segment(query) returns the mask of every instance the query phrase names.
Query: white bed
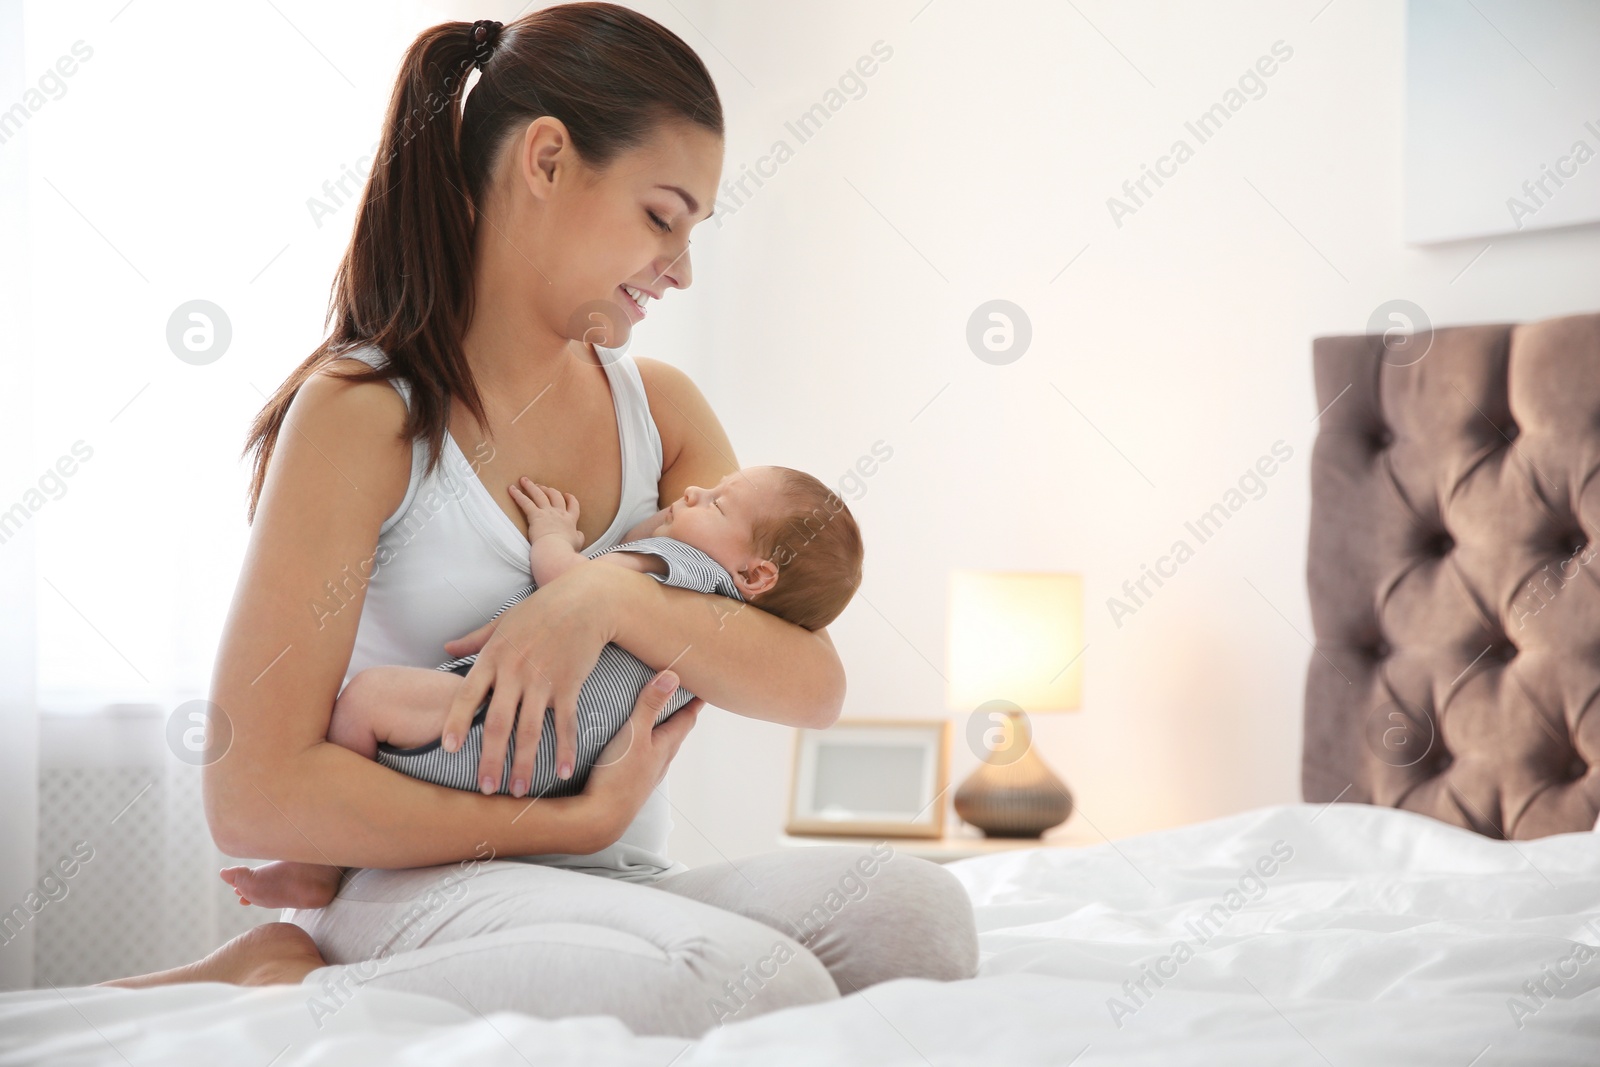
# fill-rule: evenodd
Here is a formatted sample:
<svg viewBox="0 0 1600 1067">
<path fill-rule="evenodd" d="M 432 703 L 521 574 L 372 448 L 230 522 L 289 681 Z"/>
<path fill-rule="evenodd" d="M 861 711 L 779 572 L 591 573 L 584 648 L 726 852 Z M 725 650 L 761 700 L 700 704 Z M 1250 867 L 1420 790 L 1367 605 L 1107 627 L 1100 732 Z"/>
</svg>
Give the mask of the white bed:
<svg viewBox="0 0 1600 1067">
<path fill-rule="evenodd" d="M 1038 849 L 991 855 L 950 865 L 973 896 L 983 946 L 979 978 L 959 983 L 891 981 L 829 1004 L 774 1013 L 714 1030 L 699 1041 L 634 1037 L 615 1019 L 593 1017 L 550 1022 L 507 1012 L 480 1017 L 433 998 L 365 989 L 319 1030 L 298 986 L 247 989 L 209 983 L 144 990 L 49 988 L 0 996 L 0 1063 L 296 1066 L 300 1064 L 631 1064 L 680 1067 L 692 1064 L 1185 1064 L 1434 1065 L 1446 1067 L 1600 1064 L 1600 948 L 1600 880 L 1600 837 L 1583 831 L 1516 843 L 1492 840 L 1418 814 L 1371 805 L 1283 805 L 1083 849 Z"/>
</svg>

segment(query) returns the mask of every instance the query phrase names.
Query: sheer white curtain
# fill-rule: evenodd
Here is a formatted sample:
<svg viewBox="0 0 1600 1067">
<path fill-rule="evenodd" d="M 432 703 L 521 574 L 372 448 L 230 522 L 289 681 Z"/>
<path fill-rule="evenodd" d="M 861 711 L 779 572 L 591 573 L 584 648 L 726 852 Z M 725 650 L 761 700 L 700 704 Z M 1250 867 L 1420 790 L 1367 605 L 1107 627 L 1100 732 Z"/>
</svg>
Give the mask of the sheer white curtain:
<svg viewBox="0 0 1600 1067">
<path fill-rule="evenodd" d="M 0 749 L 0 905 L 11 913 L 0 954 L 0 982 L 7 988 L 94 981 L 189 960 L 272 912 L 238 907 L 215 873 L 225 859 L 212 846 L 199 803 L 199 769 L 184 759 L 185 703 L 203 698 L 248 533 L 244 518 L 249 470 L 239 457 L 246 427 L 274 387 L 320 341 L 326 300 L 400 59 L 417 31 L 441 20 L 513 16 L 515 5 L 395 4 L 280 1 L 274 5 L 0 2 L 0 248 L 0 517 L 0 718 L 7 742 Z"/>
<path fill-rule="evenodd" d="M 30 246 L 27 204 L 27 144 L 9 138 L 4 118 L 0 120 L 0 204 L 0 309 L 0 639 L 0 733 L 6 740 L 0 751 L 0 855 L 0 990 L 31 988 L 34 938 L 25 902 L 35 877 L 38 730 L 34 678 L 34 532 L 16 518 L 13 507 L 28 479 L 25 473 L 32 437 L 29 405 L 32 365 L 23 342 L 27 325 Z M 0 101 L 18 100 L 23 92 L 21 3 L 0 1 Z"/>
</svg>

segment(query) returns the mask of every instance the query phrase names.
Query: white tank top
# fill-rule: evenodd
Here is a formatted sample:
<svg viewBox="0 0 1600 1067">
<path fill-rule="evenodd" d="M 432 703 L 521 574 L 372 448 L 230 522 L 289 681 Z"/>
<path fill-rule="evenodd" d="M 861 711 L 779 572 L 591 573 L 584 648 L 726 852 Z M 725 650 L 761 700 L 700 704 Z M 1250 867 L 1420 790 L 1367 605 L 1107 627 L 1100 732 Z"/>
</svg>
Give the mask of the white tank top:
<svg viewBox="0 0 1600 1067">
<path fill-rule="evenodd" d="M 452 658 L 442 644 L 476 629 L 531 580 L 527 534 L 499 506 L 449 432 L 444 434 L 440 464 L 425 478 L 428 443 L 414 440 L 410 478 L 402 503 L 380 526 L 378 559 L 361 570 L 371 570 L 345 684 L 358 671 L 374 665 L 393 664 L 432 668 Z M 621 499 L 615 521 L 585 552 L 621 543 L 622 535 L 656 512 L 664 452 L 636 364 L 628 354 L 597 348 L 609 384 L 620 433 Z M 648 880 L 689 868 L 665 855 L 671 820 L 665 778 L 615 844 L 590 855 L 545 854 L 529 860 L 627 880 Z M 386 356 L 370 344 L 346 354 L 378 368 L 386 364 Z M 409 381 L 390 379 L 410 407 Z"/>
</svg>

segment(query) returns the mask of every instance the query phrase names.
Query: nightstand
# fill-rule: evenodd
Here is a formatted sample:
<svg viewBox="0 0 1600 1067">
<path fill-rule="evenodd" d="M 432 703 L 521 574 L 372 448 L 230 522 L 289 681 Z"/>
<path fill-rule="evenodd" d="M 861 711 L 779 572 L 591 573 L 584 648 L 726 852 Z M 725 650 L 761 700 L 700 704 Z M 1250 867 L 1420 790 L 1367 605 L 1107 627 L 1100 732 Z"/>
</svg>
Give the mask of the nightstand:
<svg viewBox="0 0 1600 1067">
<path fill-rule="evenodd" d="M 870 846 L 877 841 L 885 841 L 900 853 L 942 863 L 1000 852 L 1042 847 L 1082 847 L 1104 843 L 1106 839 L 1080 819 L 1074 818 L 1048 832 L 1041 839 L 986 838 L 975 829 L 956 820 L 951 830 L 942 838 L 918 838 L 882 836 L 806 835 L 779 834 L 776 841 L 780 847 L 800 847 L 833 844 Z"/>
</svg>

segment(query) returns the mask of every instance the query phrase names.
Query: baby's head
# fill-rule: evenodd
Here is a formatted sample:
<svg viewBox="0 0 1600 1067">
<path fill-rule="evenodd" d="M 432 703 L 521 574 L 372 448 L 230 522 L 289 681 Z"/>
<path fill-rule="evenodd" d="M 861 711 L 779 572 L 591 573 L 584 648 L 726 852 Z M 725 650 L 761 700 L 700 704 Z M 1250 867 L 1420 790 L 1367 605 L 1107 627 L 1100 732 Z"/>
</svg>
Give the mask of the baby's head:
<svg viewBox="0 0 1600 1067">
<path fill-rule="evenodd" d="M 811 475 L 781 466 L 756 466 L 737 470 L 709 489 L 692 486 L 671 507 L 651 536 L 668 536 L 701 550 L 728 570 L 745 601 L 813 631 L 827 625 L 843 611 L 861 582 L 863 547 L 860 531 L 844 500 Z"/>
</svg>

